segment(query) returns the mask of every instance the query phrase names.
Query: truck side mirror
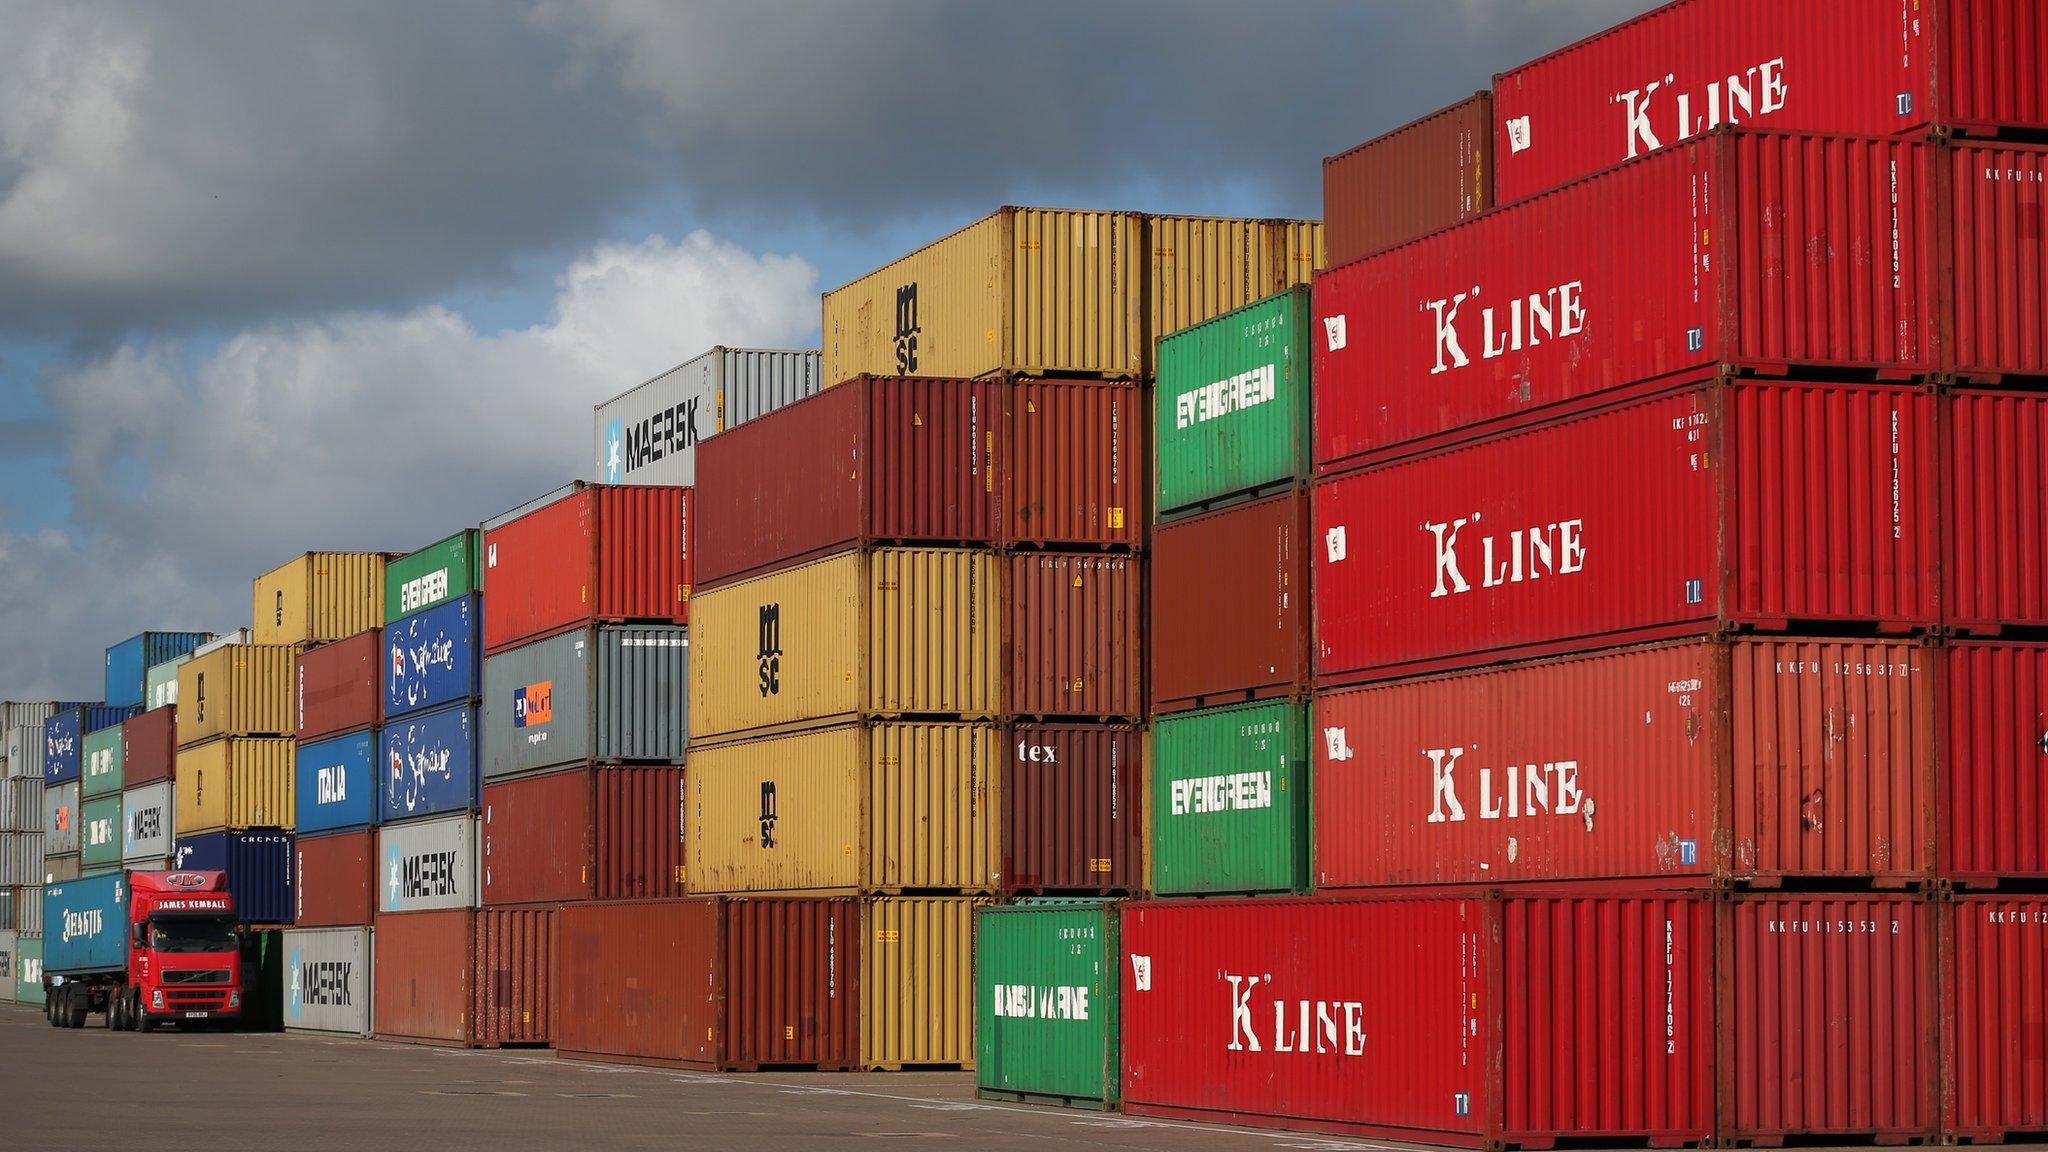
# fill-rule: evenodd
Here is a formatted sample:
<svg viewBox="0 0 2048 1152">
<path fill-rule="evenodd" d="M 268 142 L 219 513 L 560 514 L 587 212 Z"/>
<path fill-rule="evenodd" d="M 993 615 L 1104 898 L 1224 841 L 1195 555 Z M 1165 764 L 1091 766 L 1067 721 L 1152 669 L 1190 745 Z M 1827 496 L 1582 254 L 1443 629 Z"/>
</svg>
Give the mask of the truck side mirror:
<svg viewBox="0 0 2048 1152">
<path fill-rule="evenodd" d="M 138 950 L 146 948 L 148 937 L 147 922 L 139 921 L 131 925 L 131 934 L 132 946 Z"/>
</svg>

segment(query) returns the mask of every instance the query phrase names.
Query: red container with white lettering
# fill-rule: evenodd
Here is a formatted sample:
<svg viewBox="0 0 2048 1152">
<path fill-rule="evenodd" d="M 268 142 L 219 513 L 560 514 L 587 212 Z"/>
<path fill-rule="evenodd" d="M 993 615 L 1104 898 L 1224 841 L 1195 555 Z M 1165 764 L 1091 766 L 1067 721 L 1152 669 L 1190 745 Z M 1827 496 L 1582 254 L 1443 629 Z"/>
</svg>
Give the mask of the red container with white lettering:
<svg viewBox="0 0 2048 1152">
<path fill-rule="evenodd" d="M 1679 0 L 1495 77 L 1495 177 L 1498 202 L 1515 201 L 1725 124 L 1751 124 L 1784 130 L 1924 135 L 1936 125 L 1978 135 L 2004 127 L 2048 130 L 2048 23 L 2038 0 Z"/>
<path fill-rule="evenodd" d="M 1943 1133 L 1949 1143 L 2037 1139 L 2048 1130 L 2048 999 L 2048 895 L 1962 896 L 1942 908 L 1940 1002 L 1944 1096 Z"/>
<path fill-rule="evenodd" d="M 1785 631 L 1905 633 L 1937 624 L 1939 578 L 1933 395 L 1910 386 L 1708 381 L 1648 398 L 1318 482 L 1314 494 L 1314 596 L 1319 687 L 1741 628 Z"/>
<path fill-rule="evenodd" d="M 681 487 L 579 484 L 486 526 L 484 538 L 486 595 L 483 599 L 483 635 L 487 655 L 597 623 L 625 621 L 687 623 L 692 577 L 691 529 L 693 489 Z"/>
<path fill-rule="evenodd" d="M 1939 370 L 1939 284 L 1934 222 L 1934 147 L 1920 142 L 1738 131 L 1715 134 L 1319 275 L 1315 291 L 1315 459 L 1325 476 L 1392 452 L 1428 449 L 1484 432 L 1557 416 L 1689 374 L 1730 367 L 1774 377 L 1825 367 L 1829 378 L 1910 379 Z"/>
</svg>

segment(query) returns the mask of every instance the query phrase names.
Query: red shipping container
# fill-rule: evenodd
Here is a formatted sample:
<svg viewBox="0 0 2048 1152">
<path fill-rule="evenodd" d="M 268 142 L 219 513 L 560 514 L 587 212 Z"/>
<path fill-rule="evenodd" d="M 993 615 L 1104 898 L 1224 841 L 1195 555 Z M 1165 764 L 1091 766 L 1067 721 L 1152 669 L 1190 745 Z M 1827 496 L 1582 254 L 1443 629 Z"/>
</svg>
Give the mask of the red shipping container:
<svg viewBox="0 0 2048 1152">
<path fill-rule="evenodd" d="M 1954 142 L 1943 148 L 1943 220 L 1953 280 L 1952 330 L 1944 342 L 1948 369 L 1975 382 L 1998 383 L 2012 377 L 2048 377 L 2048 147 Z M 2048 29 L 2048 12 L 2037 12 L 2041 26 Z"/>
<path fill-rule="evenodd" d="M 1712 903 L 1695 892 L 1509 898 L 1462 895 L 1125 903 L 1121 908 L 1123 1101 L 1125 1112 L 1472 1146 L 1547 1146 L 1559 1139 L 1699 1143 L 1714 1131 Z"/>
<path fill-rule="evenodd" d="M 1143 744 L 1138 728 L 1123 725 L 1019 724 L 1008 730 L 1009 752 L 1001 781 L 1004 890 L 1013 894 L 1121 894 L 1138 892 L 1143 885 Z"/>
<path fill-rule="evenodd" d="M 577 483 L 563 496 L 485 529 L 484 641 L 487 654 L 605 621 L 686 622 L 691 585 L 692 489 L 666 486 L 592 485 Z"/>
<path fill-rule="evenodd" d="M 1002 384 L 995 380 L 861 376 L 707 439 L 699 446 L 698 576 L 707 589 L 861 545 L 897 542 L 990 543 L 997 535 L 998 438 Z"/>
<path fill-rule="evenodd" d="M 1496 190 L 1499 203 L 1510 203 L 1724 124 L 1750 123 L 1782 130 L 1922 135 L 1935 124 L 1978 132 L 2001 125 L 2048 129 L 2048 23 L 2037 0 L 1836 0 L 1823 4 L 1780 0 L 1680 0 L 1496 77 Z"/>
<path fill-rule="evenodd" d="M 1144 717 L 1143 566 L 1142 557 L 1083 553 L 1013 553 L 1004 557 L 1002 658 L 1004 671 L 1003 705 L 1006 715 L 1034 718 L 1138 719 Z"/>
<path fill-rule="evenodd" d="M 1315 701 L 1314 833 L 1317 888 L 1681 877 L 1765 883 L 1799 879 L 1901 884 L 1934 878 L 1934 715 L 1936 655 L 1923 644 L 1896 641 L 1702 640 L 1626 649 L 1339 691 Z"/>
<path fill-rule="evenodd" d="M 1000 541 L 1011 547 L 1051 547 L 1088 545 L 1130 550 L 1143 547 L 1147 492 L 1146 393 L 1125 382 L 1016 377 L 1000 392 L 1005 407 L 1000 476 Z"/>
<path fill-rule="evenodd" d="M 2048 644 L 1961 642 L 1947 649 L 1940 704 L 1939 813 L 1940 873 L 1946 879 L 1962 885 L 1990 885 L 2005 879 L 2048 879 Z"/>
<path fill-rule="evenodd" d="M 1483 92 L 1323 160 L 1323 200 L 1328 264 L 1333 267 L 1440 230 L 1485 212 L 1493 204 L 1493 94 Z"/>
<path fill-rule="evenodd" d="M 1942 909 L 1940 1004 L 1945 1142 L 2001 1142 L 2013 1138 L 2038 1140 L 2048 1129 L 2048 988 L 2048 897 L 2038 896 L 1962 896 Z"/>
<path fill-rule="evenodd" d="M 1997 634 L 2012 625 L 2048 625 L 2048 397 L 2032 393 L 1957 391 L 1944 396 L 1944 433 L 1945 617 L 1955 631 L 1965 634 Z"/>
<path fill-rule="evenodd" d="M 131 717 L 123 723 L 123 766 L 125 786 L 130 787 L 171 779 L 174 774 L 176 751 L 176 706 L 164 706 Z"/>
<path fill-rule="evenodd" d="M 1728 366 L 1783 376 L 1804 365 L 1903 379 L 1938 369 L 1940 296 L 1935 245 L 1932 147 L 1916 142 L 1722 132 L 1317 277 L 1314 450 L 1322 474 L 1336 472 L 1398 445 L 1430 447 L 1488 428 L 1556 417 L 1600 395 Z"/>
<path fill-rule="evenodd" d="M 371 727 L 381 719 L 383 658 L 382 629 L 371 629 L 345 639 L 306 650 L 297 657 L 296 680 L 296 730 L 299 741 L 310 741 Z"/>
<path fill-rule="evenodd" d="M 295 927 L 333 927 L 369 925 L 375 913 L 378 878 L 375 847 L 376 829 L 365 829 L 295 838 L 296 891 Z"/>
<path fill-rule="evenodd" d="M 851 899 L 710 899 L 567 905 L 560 912 L 557 989 L 561 1000 L 556 1049 L 566 1057 L 711 1070 L 753 1070 L 773 1066 L 847 1070 L 857 1064 L 859 1037 L 858 955 L 859 905 Z"/>
<path fill-rule="evenodd" d="M 482 902 L 488 906 L 552 901 L 671 898 L 684 894 L 683 767 L 599 765 L 485 784 L 480 835 L 483 861 Z"/>
<path fill-rule="evenodd" d="M 545 1045 L 551 1040 L 554 907 L 379 913 L 374 920 L 376 957 L 372 1029 L 377 1039 L 462 1047 Z"/>
<path fill-rule="evenodd" d="M 1315 496 L 1318 681 L 1328 685 L 1738 627 L 1907 630 L 1936 624 L 1938 580 L 1933 396 L 1909 387 L 1723 382 L 1701 385 L 1318 483 Z"/>
<path fill-rule="evenodd" d="M 1151 555 L 1151 675 L 1153 711 L 1159 713 L 1223 705 L 1304 692 L 1310 673 L 1309 496 L 1305 489 L 1155 527 Z"/>
</svg>

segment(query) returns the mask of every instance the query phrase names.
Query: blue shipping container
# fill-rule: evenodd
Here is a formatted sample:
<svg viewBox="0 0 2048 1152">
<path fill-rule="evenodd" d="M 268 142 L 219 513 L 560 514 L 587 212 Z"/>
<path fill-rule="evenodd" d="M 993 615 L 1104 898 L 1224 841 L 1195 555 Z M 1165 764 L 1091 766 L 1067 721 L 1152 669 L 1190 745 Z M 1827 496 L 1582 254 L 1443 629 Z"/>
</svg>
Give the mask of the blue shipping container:
<svg viewBox="0 0 2048 1152">
<path fill-rule="evenodd" d="M 79 779 L 82 765 L 82 738 L 84 734 L 120 724 L 136 710 L 125 707 L 111 707 L 98 703 L 82 705 L 69 705 L 54 713 L 44 724 L 45 740 L 44 779 L 46 784 L 60 784 Z"/>
<path fill-rule="evenodd" d="M 479 625 L 480 611 L 476 596 L 467 596 L 386 625 L 386 647 L 384 715 L 387 719 L 476 699 L 480 692 Z"/>
<path fill-rule="evenodd" d="M 106 650 L 105 681 L 105 701 L 113 707 L 141 707 L 145 697 L 145 677 L 148 668 L 184 656 L 211 639 L 214 634 L 203 632 L 143 632 Z"/>
<path fill-rule="evenodd" d="M 172 867 L 176 870 L 224 871 L 240 922 L 252 924 L 290 924 L 295 919 L 295 838 L 292 833 L 273 831 L 217 832 L 182 838 L 175 842 Z"/>
<path fill-rule="evenodd" d="M 387 723 L 382 734 L 382 775 L 380 819 L 387 822 L 438 813 L 474 810 L 479 802 L 479 762 L 474 705 L 464 704 Z"/>
<path fill-rule="evenodd" d="M 47 974 L 70 976 L 126 970 L 129 939 L 127 916 L 129 888 L 124 871 L 46 885 L 43 898 L 44 969 Z"/>
<path fill-rule="evenodd" d="M 313 832 L 365 827 L 375 822 L 377 789 L 375 767 L 378 753 L 375 734 L 368 731 L 298 745 L 295 758 L 296 796 L 296 831 Z"/>
</svg>

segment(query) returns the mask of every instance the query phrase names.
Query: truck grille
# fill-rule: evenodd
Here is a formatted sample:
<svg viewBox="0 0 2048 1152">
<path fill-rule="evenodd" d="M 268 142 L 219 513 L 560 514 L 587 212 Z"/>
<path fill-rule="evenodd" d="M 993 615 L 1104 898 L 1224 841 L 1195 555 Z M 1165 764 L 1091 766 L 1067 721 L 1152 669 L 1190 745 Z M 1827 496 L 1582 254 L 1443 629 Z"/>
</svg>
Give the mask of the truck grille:
<svg viewBox="0 0 2048 1152">
<path fill-rule="evenodd" d="M 225 970 L 178 970 L 164 972 L 161 976 L 162 983 L 167 985 L 180 984 L 226 984 L 229 980 L 229 972 Z"/>
</svg>

